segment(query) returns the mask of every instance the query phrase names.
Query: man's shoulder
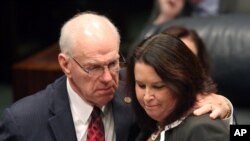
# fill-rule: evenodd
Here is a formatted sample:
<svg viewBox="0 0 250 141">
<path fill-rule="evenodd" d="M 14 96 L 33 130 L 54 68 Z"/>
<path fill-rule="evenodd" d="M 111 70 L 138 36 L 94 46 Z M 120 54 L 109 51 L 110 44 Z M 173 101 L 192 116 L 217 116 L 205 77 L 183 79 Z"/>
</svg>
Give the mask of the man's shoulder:
<svg viewBox="0 0 250 141">
<path fill-rule="evenodd" d="M 55 112 L 67 113 L 63 115 L 68 115 L 69 111 L 68 110 L 64 110 L 67 105 L 69 105 L 67 102 L 67 97 L 66 86 L 66 78 L 59 78 L 53 83 L 48 85 L 45 89 L 38 92 L 29 96 L 23 98 L 14 103 L 8 108 L 4 109 L 0 123 L 0 128 L 5 129 L 6 134 L 13 135 L 20 135 L 32 138 L 36 136 L 43 135 L 49 135 L 44 138 L 50 138 L 50 128 L 48 121 L 55 116 Z M 60 111 L 62 108 L 64 111 Z M 39 140 L 45 140 L 41 139 Z M 33 140 L 35 139 L 30 139 Z"/>
<path fill-rule="evenodd" d="M 27 96 L 17 101 L 11 105 L 8 109 L 10 112 L 16 116 L 25 116 L 34 114 L 34 115 L 42 113 L 45 111 L 48 111 L 49 107 L 54 96 L 56 90 L 59 84 L 57 83 L 62 83 L 62 79 L 64 78 L 60 78 L 54 82 L 50 84 L 44 89 L 37 92 L 29 96 Z"/>
</svg>

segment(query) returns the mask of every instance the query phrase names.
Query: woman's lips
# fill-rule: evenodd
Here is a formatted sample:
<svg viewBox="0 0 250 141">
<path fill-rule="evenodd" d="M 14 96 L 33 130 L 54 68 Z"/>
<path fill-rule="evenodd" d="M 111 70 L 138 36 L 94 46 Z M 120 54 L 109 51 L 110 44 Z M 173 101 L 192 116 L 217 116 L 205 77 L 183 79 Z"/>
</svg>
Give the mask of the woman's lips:
<svg viewBox="0 0 250 141">
<path fill-rule="evenodd" d="M 158 105 L 145 105 L 145 109 L 149 110 L 153 110 L 157 109 Z"/>
</svg>

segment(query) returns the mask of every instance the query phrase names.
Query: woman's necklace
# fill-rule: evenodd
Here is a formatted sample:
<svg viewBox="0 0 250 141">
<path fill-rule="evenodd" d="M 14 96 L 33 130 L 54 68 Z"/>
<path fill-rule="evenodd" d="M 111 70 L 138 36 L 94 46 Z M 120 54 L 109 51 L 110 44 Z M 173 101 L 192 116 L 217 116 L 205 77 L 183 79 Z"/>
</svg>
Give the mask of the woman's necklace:
<svg viewBox="0 0 250 141">
<path fill-rule="evenodd" d="M 161 132 L 165 132 L 173 128 L 174 128 L 182 123 L 183 120 L 186 119 L 187 116 L 185 116 L 181 118 L 180 119 L 175 121 L 175 122 L 172 123 L 164 126 L 157 125 L 157 130 L 151 134 L 150 138 L 147 140 L 151 141 L 155 141 L 159 140 L 159 134 L 160 136 Z"/>
<path fill-rule="evenodd" d="M 159 136 L 159 132 L 155 133 L 152 133 L 150 137 L 150 138 L 152 141 L 156 141 L 157 137 Z"/>
<path fill-rule="evenodd" d="M 156 140 L 160 134 L 163 129 L 159 124 L 157 127 L 157 131 L 153 132 L 150 137 L 150 140 L 155 141 L 156 141 Z"/>
</svg>

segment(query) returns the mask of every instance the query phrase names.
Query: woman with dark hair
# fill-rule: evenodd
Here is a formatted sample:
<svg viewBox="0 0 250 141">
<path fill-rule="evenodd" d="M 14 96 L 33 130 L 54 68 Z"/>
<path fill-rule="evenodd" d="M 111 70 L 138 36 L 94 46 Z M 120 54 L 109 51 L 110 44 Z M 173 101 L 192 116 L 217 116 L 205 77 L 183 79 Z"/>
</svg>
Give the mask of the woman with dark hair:
<svg viewBox="0 0 250 141">
<path fill-rule="evenodd" d="M 171 26 L 164 30 L 162 33 L 167 33 L 176 37 L 182 40 L 186 45 L 199 59 L 206 72 L 210 74 L 211 72 L 210 64 L 209 61 L 209 57 L 206 48 L 205 43 L 204 45 L 203 41 L 197 33 L 197 32 L 191 29 L 189 29 L 183 26 L 177 25 L 173 26 Z"/>
<path fill-rule="evenodd" d="M 139 45 L 128 59 L 127 74 L 127 83 L 128 89 L 135 95 L 132 95 L 132 102 L 141 132 L 136 141 L 187 141 L 208 140 L 225 141 L 229 140 L 229 133 L 228 126 L 220 119 L 213 120 L 206 114 L 202 116 L 193 116 L 192 113 L 194 104 L 195 104 L 197 95 L 204 95 L 216 92 L 216 88 L 210 76 L 205 72 L 198 59 L 187 47 L 182 41 L 175 37 L 167 34 L 158 34 L 149 38 Z"/>
</svg>

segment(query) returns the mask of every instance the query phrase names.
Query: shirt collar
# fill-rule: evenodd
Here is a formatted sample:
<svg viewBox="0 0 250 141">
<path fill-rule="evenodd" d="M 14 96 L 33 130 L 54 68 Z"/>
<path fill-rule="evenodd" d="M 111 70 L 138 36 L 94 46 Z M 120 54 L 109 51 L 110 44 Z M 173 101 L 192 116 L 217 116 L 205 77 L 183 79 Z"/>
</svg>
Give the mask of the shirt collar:
<svg viewBox="0 0 250 141">
<path fill-rule="evenodd" d="M 68 77 L 67 80 L 67 89 L 69 97 L 71 110 L 72 110 L 72 114 L 78 116 L 76 117 L 81 117 L 80 119 L 83 123 L 87 123 L 89 118 L 91 114 L 93 109 L 93 105 L 90 104 L 83 99 L 73 90 L 71 86 Z M 103 114 L 107 113 L 109 109 L 108 106 L 104 106 L 100 108 L 102 109 L 101 110 Z"/>
<path fill-rule="evenodd" d="M 93 106 L 88 103 L 81 98 L 72 88 L 69 82 L 68 77 L 67 79 L 67 89 L 69 97 L 71 109 L 72 110 L 72 114 L 78 117 L 82 117 L 79 119 L 84 123 L 86 123 L 88 120 L 90 116 L 93 109 Z"/>
<path fill-rule="evenodd" d="M 188 116 L 185 116 L 181 118 L 165 126 L 163 131 L 161 131 L 160 136 L 160 141 L 164 141 L 165 139 L 165 132 L 180 125 L 186 118 Z"/>
</svg>

